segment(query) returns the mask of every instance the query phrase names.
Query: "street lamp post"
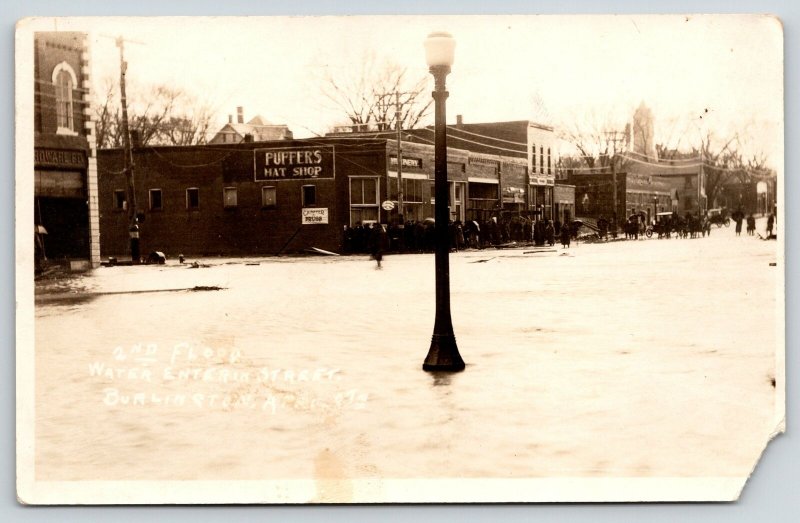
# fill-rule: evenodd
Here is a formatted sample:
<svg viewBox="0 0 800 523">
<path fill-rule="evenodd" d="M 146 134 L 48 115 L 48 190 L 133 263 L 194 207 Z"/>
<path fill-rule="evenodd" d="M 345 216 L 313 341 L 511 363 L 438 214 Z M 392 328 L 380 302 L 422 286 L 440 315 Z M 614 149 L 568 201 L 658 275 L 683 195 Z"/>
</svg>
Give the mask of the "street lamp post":
<svg viewBox="0 0 800 523">
<path fill-rule="evenodd" d="M 455 42 L 451 35 L 445 32 L 434 32 L 429 35 L 424 44 L 427 63 L 435 81 L 433 96 L 435 104 L 435 202 L 435 273 L 436 295 L 436 316 L 430 349 L 423 364 L 423 371 L 460 371 L 465 368 L 465 364 L 458 351 L 452 324 L 450 308 L 449 264 L 449 214 L 448 199 L 446 125 L 446 100 L 448 96 L 445 86 L 446 77 L 453 63 Z"/>
</svg>

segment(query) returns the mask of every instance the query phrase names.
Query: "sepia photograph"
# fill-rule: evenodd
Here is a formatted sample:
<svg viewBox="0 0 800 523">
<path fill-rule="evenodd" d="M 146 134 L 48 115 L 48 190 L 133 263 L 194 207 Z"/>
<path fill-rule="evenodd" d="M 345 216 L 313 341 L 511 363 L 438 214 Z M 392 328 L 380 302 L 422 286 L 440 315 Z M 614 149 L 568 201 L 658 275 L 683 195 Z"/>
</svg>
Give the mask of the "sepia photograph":
<svg viewBox="0 0 800 523">
<path fill-rule="evenodd" d="M 19 20 L 15 34 L 17 497 L 29 505 L 221 503 L 307 504 L 688 501 L 736 501 L 771 440 L 785 430 L 784 37 L 781 21 L 772 15 L 579 15 L 232 17 L 50 17 Z"/>
</svg>

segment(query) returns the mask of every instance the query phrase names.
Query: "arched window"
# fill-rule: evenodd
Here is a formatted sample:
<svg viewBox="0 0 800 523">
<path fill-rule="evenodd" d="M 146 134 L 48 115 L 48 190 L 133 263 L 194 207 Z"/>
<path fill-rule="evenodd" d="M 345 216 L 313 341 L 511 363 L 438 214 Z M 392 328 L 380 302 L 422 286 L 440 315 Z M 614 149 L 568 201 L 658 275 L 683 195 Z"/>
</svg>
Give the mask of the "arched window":
<svg viewBox="0 0 800 523">
<path fill-rule="evenodd" d="M 73 91 L 76 87 L 77 81 L 74 71 L 66 62 L 62 62 L 55 67 L 52 79 L 55 89 L 57 126 L 59 132 L 74 132 L 73 117 Z"/>
</svg>

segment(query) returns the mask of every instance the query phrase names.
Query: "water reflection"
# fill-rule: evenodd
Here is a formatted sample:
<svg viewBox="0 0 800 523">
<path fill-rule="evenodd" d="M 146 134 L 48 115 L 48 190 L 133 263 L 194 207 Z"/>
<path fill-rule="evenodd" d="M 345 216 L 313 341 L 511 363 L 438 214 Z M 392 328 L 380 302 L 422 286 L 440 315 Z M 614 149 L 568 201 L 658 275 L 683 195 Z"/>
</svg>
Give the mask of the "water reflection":
<svg viewBox="0 0 800 523">
<path fill-rule="evenodd" d="M 453 373 L 451 372 L 429 372 L 430 376 L 432 377 L 433 381 L 432 383 L 433 387 L 446 387 L 451 385 Z"/>
<path fill-rule="evenodd" d="M 94 300 L 98 296 L 89 293 L 83 294 L 64 293 L 62 294 L 49 294 L 39 295 L 35 297 L 35 301 L 36 305 L 46 305 L 61 306 L 80 305 L 88 303 Z"/>
</svg>

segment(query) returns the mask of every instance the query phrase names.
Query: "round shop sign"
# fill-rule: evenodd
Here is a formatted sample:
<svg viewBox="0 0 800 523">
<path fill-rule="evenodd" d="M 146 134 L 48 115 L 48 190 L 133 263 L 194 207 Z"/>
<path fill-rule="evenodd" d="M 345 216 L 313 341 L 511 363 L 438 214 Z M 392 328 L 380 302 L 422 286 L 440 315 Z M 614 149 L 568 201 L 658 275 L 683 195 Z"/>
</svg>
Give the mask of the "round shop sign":
<svg viewBox="0 0 800 523">
<path fill-rule="evenodd" d="M 387 211 L 390 211 L 394 209 L 395 205 L 392 201 L 387 200 L 382 203 L 382 208 Z"/>
</svg>

